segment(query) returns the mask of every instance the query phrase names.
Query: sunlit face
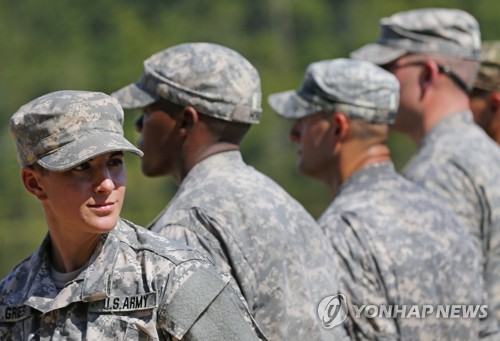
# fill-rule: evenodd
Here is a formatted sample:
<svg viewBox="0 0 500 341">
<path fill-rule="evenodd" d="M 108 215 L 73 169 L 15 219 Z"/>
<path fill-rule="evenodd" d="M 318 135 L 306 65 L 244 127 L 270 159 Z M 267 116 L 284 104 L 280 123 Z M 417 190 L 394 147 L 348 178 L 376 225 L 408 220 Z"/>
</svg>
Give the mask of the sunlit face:
<svg viewBox="0 0 500 341">
<path fill-rule="evenodd" d="M 329 171 L 328 168 L 332 159 L 332 132 L 333 126 L 331 121 L 326 114 L 313 114 L 295 121 L 290 132 L 289 137 L 292 142 L 296 143 L 298 158 L 296 164 L 297 168 L 302 174 L 316 178 L 322 179 L 324 173 Z"/>
<path fill-rule="evenodd" d="M 51 233 L 69 234 L 76 236 L 87 234 L 100 234 L 108 232 L 116 226 L 122 207 L 125 193 L 126 175 L 122 152 L 113 152 L 100 155 L 67 171 L 59 172 L 35 170 L 38 183 L 41 193 L 39 197 L 43 205 Z"/>
<path fill-rule="evenodd" d="M 152 177 L 156 176 L 171 175 L 174 167 L 174 156 L 180 147 L 176 134 L 178 126 L 177 121 L 170 114 L 176 115 L 173 113 L 167 113 L 165 108 L 158 101 L 146 107 L 145 107 L 142 114 L 136 122 L 136 129 L 141 135 L 138 141 L 138 147 L 145 153 L 141 160 L 141 167 L 144 174 Z"/>
</svg>

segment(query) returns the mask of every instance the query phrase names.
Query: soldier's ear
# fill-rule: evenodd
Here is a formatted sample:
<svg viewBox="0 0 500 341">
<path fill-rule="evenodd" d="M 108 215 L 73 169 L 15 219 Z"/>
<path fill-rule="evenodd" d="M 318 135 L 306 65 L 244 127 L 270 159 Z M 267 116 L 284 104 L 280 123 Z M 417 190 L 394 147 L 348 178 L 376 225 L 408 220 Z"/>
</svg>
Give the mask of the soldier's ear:
<svg viewBox="0 0 500 341">
<path fill-rule="evenodd" d="M 421 89 L 423 94 L 436 82 L 440 74 L 438 64 L 434 60 L 426 59 L 422 65 L 422 69 L 419 80 Z"/>
<path fill-rule="evenodd" d="M 191 106 L 185 106 L 179 116 L 180 122 L 180 128 L 189 130 L 191 129 L 198 123 L 199 119 L 199 114 L 196 109 Z"/>
<path fill-rule="evenodd" d="M 336 141 L 341 141 L 345 140 L 348 134 L 350 123 L 349 124 L 349 119 L 344 114 L 339 112 L 336 112 L 331 115 L 332 124 L 333 122 L 334 136 Z"/>
<path fill-rule="evenodd" d="M 23 184 L 27 191 L 35 196 L 41 201 L 47 199 L 47 195 L 45 191 L 41 182 L 41 179 L 43 175 L 41 171 L 32 167 L 23 167 L 21 174 Z"/>
<path fill-rule="evenodd" d="M 490 97 L 489 100 L 490 109 L 493 115 L 500 117 L 500 92 L 498 91 L 492 91 L 489 96 Z"/>
</svg>

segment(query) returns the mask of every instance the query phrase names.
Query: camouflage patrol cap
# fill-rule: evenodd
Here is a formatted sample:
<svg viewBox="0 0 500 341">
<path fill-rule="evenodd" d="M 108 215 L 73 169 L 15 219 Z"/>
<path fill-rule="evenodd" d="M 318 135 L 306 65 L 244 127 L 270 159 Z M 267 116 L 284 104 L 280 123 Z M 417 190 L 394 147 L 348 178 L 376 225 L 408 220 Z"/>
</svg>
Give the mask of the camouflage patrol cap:
<svg viewBox="0 0 500 341">
<path fill-rule="evenodd" d="M 480 55 L 480 32 L 479 25 L 475 18 L 466 12 L 456 9 L 430 8 L 426 9 L 420 9 L 397 13 L 389 17 L 380 20 L 381 32 L 376 43 L 366 45 L 351 53 L 351 58 L 369 61 L 379 65 L 387 64 L 407 54 L 431 54 L 442 55 L 462 59 L 479 61 Z"/>
<path fill-rule="evenodd" d="M 123 111 L 117 100 L 103 93 L 80 91 L 59 91 L 44 95 L 22 106 L 12 117 L 10 121 L 10 132 L 16 143 L 19 163 L 23 167 L 37 163 L 44 168 L 53 171 L 64 171 L 72 168 L 83 162 L 103 153 L 118 151 L 128 151 L 142 157 L 143 153 L 126 140 L 123 135 Z"/>
<path fill-rule="evenodd" d="M 182 106 L 192 106 L 201 113 L 228 121 L 254 124 L 259 122 L 261 111 L 261 88 L 259 75 L 257 71 L 243 56 L 228 48 L 213 43 L 185 43 L 168 48 L 153 55 L 144 62 L 144 73 L 138 82 L 129 85 L 112 94 L 125 109 L 142 108 L 161 98 Z"/>
<path fill-rule="evenodd" d="M 293 119 L 298 119 L 315 113 L 336 111 L 341 112 L 352 118 L 357 118 L 375 124 L 390 124 L 394 122 L 399 103 L 399 83 L 395 76 L 381 68 L 369 62 L 341 58 L 316 62 L 309 65 L 305 73 L 304 79 L 298 91 L 292 90 L 270 95 L 268 101 L 272 109 L 282 116 Z"/>
<path fill-rule="evenodd" d="M 482 44 L 481 62 L 481 66 L 475 83 L 474 88 L 480 89 L 488 91 L 500 91 L 500 41 L 487 41 Z"/>
</svg>

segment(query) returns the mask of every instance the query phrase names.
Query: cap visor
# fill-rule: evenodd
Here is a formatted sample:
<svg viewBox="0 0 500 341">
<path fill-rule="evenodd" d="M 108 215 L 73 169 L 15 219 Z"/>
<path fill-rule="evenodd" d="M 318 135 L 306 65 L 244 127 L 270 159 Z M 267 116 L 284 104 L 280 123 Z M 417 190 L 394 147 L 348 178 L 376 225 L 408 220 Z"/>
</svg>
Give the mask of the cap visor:
<svg viewBox="0 0 500 341">
<path fill-rule="evenodd" d="M 298 119 L 317 112 L 322 111 L 319 107 L 310 103 L 298 96 L 295 90 L 291 90 L 282 92 L 270 95 L 268 98 L 268 102 L 272 109 L 278 114 L 286 118 L 293 119 Z"/>
<path fill-rule="evenodd" d="M 145 90 L 140 87 L 137 83 L 133 83 L 111 94 L 112 97 L 116 98 L 124 109 L 133 109 L 142 108 L 151 104 L 158 100 L 160 97 Z"/>
<path fill-rule="evenodd" d="M 384 65 L 394 61 L 407 53 L 407 50 L 397 48 L 390 46 L 373 43 L 364 46 L 350 53 L 350 57 L 353 59 L 366 61 L 371 62 L 377 65 Z"/>
<path fill-rule="evenodd" d="M 42 167 L 52 171 L 66 171 L 80 164 L 101 154 L 118 151 L 130 152 L 140 157 L 144 154 L 121 135 L 109 132 L 99 132 L 101 133 L 90 134 L 78 140 L 65 145 L 53 152 L 39 159 L 37 162 Z"/>
</svg>

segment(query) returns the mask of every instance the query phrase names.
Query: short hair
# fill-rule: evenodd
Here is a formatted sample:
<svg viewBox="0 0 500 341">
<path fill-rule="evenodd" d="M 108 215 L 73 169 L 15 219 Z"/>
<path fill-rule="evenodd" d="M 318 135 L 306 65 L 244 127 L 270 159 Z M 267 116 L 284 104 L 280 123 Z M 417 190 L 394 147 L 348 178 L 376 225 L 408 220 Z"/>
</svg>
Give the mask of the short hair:
<svg viewBox="0 0 500 341">
<path fill-rule="evenodd" d="M 239 145 L 251 126 L 249 123 L 244 123 L 228 121 L 210 116 L 204 113 L 198 112 L 201 121 L 205 123 L 211 133 L 218 142 L 225 142 Z M 161 107 L 165 112 L 173 117 L 177 116 L 186 106 L 177 104 L 166 99 L 160 98 L 158 101 Z"/>
<path fill-rule="evenodd" d="M 351 137 L 362 140 L 367 141 L 373 140 L 378 143 L 386 144 L 388 139 L 389 131 L 389 126 L 386 124 L 374 124 L 355 118 L 350 119 L 351 125 L 350 133 Z"/>
<path fill-rule="evenodd" d="M 34 164 L 27 166 L 26 167 L 30 168 L 39 172 L 43 175 L 44 175 L 48 174 L 49 170 L 43 167 L 37 163 L 34 163 Z"/>
<path fill-rule="evenodd" d="M 163 98 L 159 98 L 156 103 L 158 103 L 162 110 L 166 113 L 173 117 L 174 117 L 178 114 L 183 110 L 185 106 L 177 104 L 171 101 L 167 100 Z"/>
<path fill-rule="evenodd" d="M 214 137 L 216 138 L 218 142 L 225 142 L 238 145 L 242 142 L 241 141 L 248 131 L 251 125 L 252 124 L 246 123 L 232 122 L 216 118 L 206 115 L 200 112 L 200 118 L 206 125 Z"/>
<path fill-rule="evenodd" d="M 336 113 L 340 113 L 349 119 L 350 125 L 350 130 L 349 135 L 353 138 L 364 140 L 378 140 L 377 142 L 386 144 L 389 132 L 389 125 L 385 124 L 378 124 L 372 123 L 356 117 L 349 117 L 349 113 L 341 112 L 329 111 L 331 112 L 323 112 L 317 113 L 328 119 Z"/>
</svg>

